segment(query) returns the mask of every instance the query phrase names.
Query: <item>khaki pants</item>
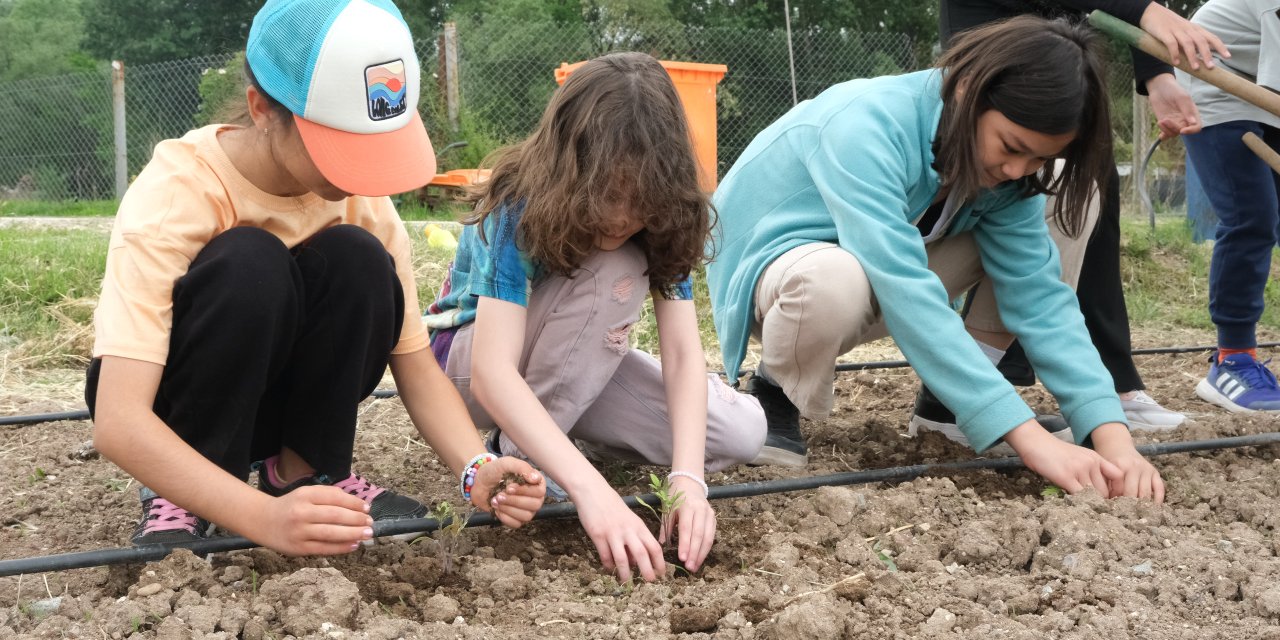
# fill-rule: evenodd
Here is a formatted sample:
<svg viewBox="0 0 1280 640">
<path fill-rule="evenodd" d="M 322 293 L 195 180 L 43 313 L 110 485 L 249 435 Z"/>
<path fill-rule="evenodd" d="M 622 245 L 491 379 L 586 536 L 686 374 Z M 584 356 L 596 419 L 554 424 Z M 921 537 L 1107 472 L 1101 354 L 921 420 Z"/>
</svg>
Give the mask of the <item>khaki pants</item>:
<svg viewBox="0 0 1280 640">
<path fill-rule="evenodd" d="M 672 435 L 660 362 L 645 352 L 629 348 L 629 331 L 639 318 L 648 290 L 647 263 L 641 251 L 629 243 L 615 251 L 595 253 L 572 277 L 551 276 L 538 281 L 529 300 L 524 346 L 518 367 L 521 375 L 556 423 L 570 437 L 593 445 L 593 449 L 616 457 L 667 466 L 672 462 Z M 706 470 L 710 472 L 753 459 L 763 446 L 766 426 L 762 409 L 754 397 L 733 391 L 716 374 L 708 374 Z M 497 426 L 470 392 L 473 322 L 457 331 L 444 369 L 466 401 L 473 419 L 481 429 Z M 504 433 L 499 444 L 505 455 L 519 455 L 519 451 Z"/>
<path fill-rule="evenodd" d="M 752 333 L 762 344 L 761 370 L 782 388 L 806 418 L 825 418 L 833 408 L 834 361 L 854 346 L 888 336 L 873 290 L 857 258 L 842 248 L 831 243 L 819 242 L 798 246 L 779 257 L 766 268 L 757 284 Z M 965 233 L 927 245 L 928 268 L 939 277 L 952 299 L 987 279 L 972 233 Z M 1064 282 L 1075 288 L 1088 239 L 1096 223 L 1099 209 L 1097 194 L 1091 199 L 1084 228 L 1077 239 L 1064 236 L 1050 216 L 1050 234 L 1061 255 Z M 965 321 L 967 328 L 994 333 L 1006 333 L 998 314 L 992 286 L 979 286 Z M 1045 211 L 1052 211 L 1054 205 L 1051 197 Z"/>
</svg>

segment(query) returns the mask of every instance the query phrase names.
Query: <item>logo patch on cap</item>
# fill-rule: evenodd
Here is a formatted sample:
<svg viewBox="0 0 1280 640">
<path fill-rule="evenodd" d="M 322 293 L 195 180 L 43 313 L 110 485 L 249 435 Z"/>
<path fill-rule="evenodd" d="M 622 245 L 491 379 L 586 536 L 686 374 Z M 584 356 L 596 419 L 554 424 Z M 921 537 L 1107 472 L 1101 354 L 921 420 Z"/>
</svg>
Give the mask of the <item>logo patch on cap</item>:
<svg viewBox="0 0 1280 640">
<path fill-rule="evenodd" d="M 389 119 L 407 112 L 407 87 L 404 62 L 399 59 L 370 66 L 365 69 L 369 117 L 375 121 Z"/>
</svg>

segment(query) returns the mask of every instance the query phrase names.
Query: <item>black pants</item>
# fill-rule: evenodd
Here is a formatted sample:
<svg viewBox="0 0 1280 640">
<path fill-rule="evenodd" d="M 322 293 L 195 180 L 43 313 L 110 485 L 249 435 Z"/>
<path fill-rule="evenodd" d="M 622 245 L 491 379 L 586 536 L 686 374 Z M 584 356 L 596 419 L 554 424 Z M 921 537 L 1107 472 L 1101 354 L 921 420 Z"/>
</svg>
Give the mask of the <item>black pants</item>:
<svg viewBox="0 0 1280 640">
<path fill-rule="evenodd" d="M 1090 336 L 1106 368 L 1112 375 L 1117 393 L 1146 389 L 1132 359 L 1129 323 L 1120 274 L 1120 212 L 1119 175 L 1113 168 L 1095 229 L 1087 244 L 1077 288 L 1078 301 Z M 1035 376 L 1019 343 L 1013 342 L 999 366 L 1000 371 L 1015 384 L 1029 385 L 1035 383 Z"/>
<path fill-rule="evenodd" d="M 259 228 L 238 227 L 218 235 L 199 253 L 186 274 L 176 281 L 170 349 L 154 405 L 154 412 L 190 446 L 234 476 L 247 480 L 251 463 L 290 447 L 319 472 L 339 481 L 349 476 L 358 404 L 377 387 L 403 326 L 404 296 L 390 256 L 376 238 L 358 226 L 340 225 L 324 230 L 290 252 L 278 238 Z M 90 412 L 94 412 L 101 360 L 94 359 L 87 374 L 86 399 Z"/>
</svg>

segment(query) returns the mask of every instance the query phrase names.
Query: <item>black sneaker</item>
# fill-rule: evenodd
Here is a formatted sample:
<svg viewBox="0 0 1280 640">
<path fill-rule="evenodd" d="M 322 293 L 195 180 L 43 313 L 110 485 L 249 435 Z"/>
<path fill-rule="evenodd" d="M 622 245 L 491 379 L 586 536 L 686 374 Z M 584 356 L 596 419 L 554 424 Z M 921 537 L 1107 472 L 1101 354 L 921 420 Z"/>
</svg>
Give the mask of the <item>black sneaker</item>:
<svg viewBox="0 0 1280 640">
<path fill-rule="evenodd" d="M 213 525 L 209 522 L 159 496 L 147 487 L 142 487 L 139 491 L 143 515 L 131 538 L 132 544 L 136 546 L 155 544 L 166 544 L 171 545 L 197 542 L 208 538 L 213 532 Z"/>
<path fill-rule="evenodd" d="M 745 392 L 756 397 L 764 411 L 767 423 L 767 433 L 763 448 L 750 465 L 775 465 L 793 467 L 804 467 L 807 463 L 807 447 L 799 426 L 800 413 L 798 409 L 785 394 L 782 389 L 754 373 L 746 384 Z"/>
<path fill-rule="evenodd" d="M 1033 386 L 1036 382 L 1036 375 L 1019 341 L 1015 340 L 1009 347 L 996 367 L 999 372 L 1012 384 L 1020 387 Z"/>
<path fill-rule="evenodd" d="M 370 505 L 369 513 L 375 522 L 422 518 L 427 517 L 428 511 L 423 504 L 412 498 L 398 494 L 388 489 L 376 485 L 354 472 L 345 479 L 334 483 L 326 476 L 305 476 L 283 486 L 278 486 L 271 478 L 279 478 L 275 471 L 279 456 L 272 456 L 255 466 L 258 472 L 258 486 L 261 491 L 275 497 L 282 496 L 300 487 L 321 484 L 329 484 L 361 499 Z M 424 533 L 409 533 L 393 536 L 388 536 L 387 539 L 406 541 L 421 537 Z M 375 541 L 364 541 L 367 546 Z"/>
<path fill-rule="evenodd" d="M 937 432 L 956 443 L 972 448 L 967 436 L 959 429 L 954 414 L 923 384 L 917 396 L 913 413 L 908 425 L 908 436 L 915 437 L 920 430 Z M 1073 442 L 1073 435 L 1066 420 L 1059 415 L 1049 414 L 1040 414 L 1035 417 L 1040 425 L 1057 438 L 1066 442 Z M 1017 455 L 1011 446 L 1001 441 L 985 451 L 983 455 L 1001 457 L 1011 457 Z"/>
</svg>

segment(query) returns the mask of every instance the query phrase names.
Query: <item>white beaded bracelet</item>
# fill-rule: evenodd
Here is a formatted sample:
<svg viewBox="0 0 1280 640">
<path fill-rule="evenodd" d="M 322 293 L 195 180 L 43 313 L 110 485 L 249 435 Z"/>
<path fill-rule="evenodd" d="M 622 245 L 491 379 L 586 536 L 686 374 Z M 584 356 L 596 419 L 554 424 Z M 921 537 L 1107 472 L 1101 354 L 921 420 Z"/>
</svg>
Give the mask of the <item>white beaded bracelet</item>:
<svg viewBox="0 0 1280 640">
<path fill-rule="evenodd" d="M 700 477 L 689 472 L 681 471 L 673 471 L 668 474 L 667 479 L 669 481 L 676 477 L 685 477 L 694 480 L 697 484 L 701 486 L 704 492 L 704 497 L 709 497 L 709 488 L 706 482 Z"/>
</svg>

